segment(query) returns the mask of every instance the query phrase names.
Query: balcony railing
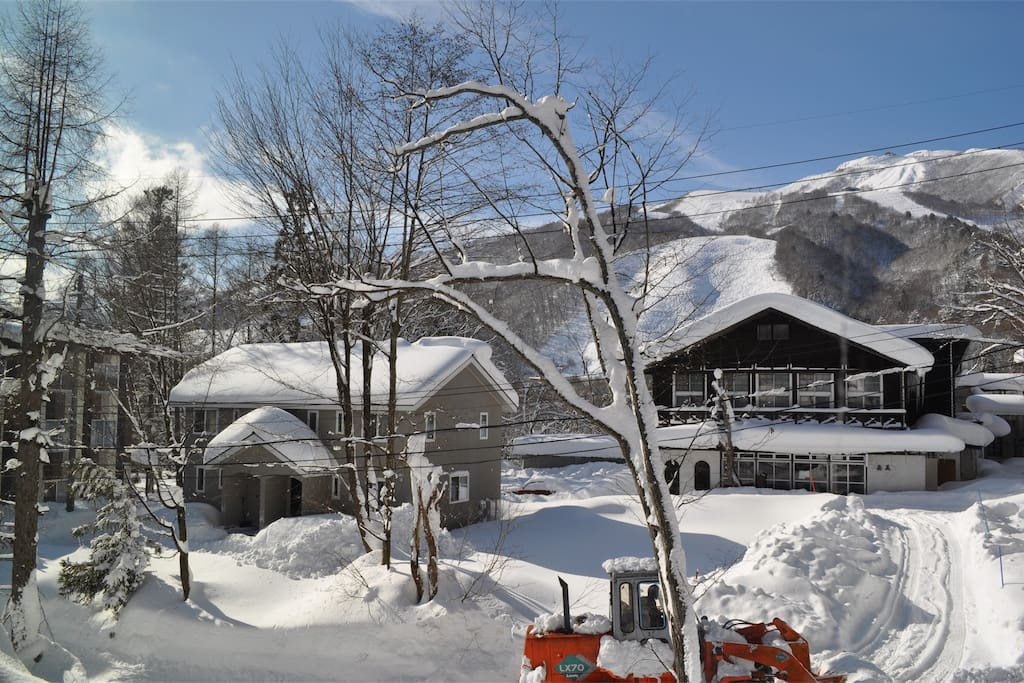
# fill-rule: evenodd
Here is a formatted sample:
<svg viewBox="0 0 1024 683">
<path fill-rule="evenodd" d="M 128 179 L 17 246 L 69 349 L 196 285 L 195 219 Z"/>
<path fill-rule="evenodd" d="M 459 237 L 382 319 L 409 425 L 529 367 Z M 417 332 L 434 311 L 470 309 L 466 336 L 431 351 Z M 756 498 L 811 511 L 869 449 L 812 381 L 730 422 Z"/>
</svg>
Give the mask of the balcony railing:
<svg viewBox="0 0 1024 683">
<path fill-rule="evenodd" d="M 787 407 L 783 408 L 769 407 L 745 406 L 733 408 L 737 419 L 760 418 L 797 423 L 805 422 L 858 424 L 862 426 L 887 429 L 906 429 L 906 409 L 866 409 L 843 407 L 831 408 Z M 659 425 L 665 426 L 698 422 L 711 418 L 711 408 L 703 406 L 688 406 L 669 408 L 659 407 Z"/>
</svg>

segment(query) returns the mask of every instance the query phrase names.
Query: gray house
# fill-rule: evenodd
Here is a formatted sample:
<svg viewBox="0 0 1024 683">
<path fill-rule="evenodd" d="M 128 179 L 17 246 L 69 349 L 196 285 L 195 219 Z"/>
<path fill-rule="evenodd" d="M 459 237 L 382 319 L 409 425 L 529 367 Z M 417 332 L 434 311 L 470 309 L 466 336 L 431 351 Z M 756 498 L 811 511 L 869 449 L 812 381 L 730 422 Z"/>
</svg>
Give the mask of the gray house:
<svg viewBox="0 0 1024 683">
<path fill-rule="evenodd" d="M 351 361 L 361 381 L 352 387 L 354 429 L 346 430 L 339 406 L 336 375 L 327 342 L 252 344 L 233 348 L 192 369 L 171 391 L 170 404 L 181 411 L 197 441 L 193 465 L 187 469 L 184 485 L 186 500 L 207 502 L 220 508 L 225 526 L 264 527 L 280 517 L 353 510 L 354 501 L 345 482 L 349 468 L 341 435 L 350 434 L 356 445 L 352 466 L 372 492 L 373 484 L 367 477 L 367 461 L 389 450 L 402 455 L 409 435 L 423 433 L 429 465 L 440 468 L 446 491 L 440 505 L 443 525 L 454 528 L 494 516 L 500 497 L 500 465 L 502 441 L 502 415 L 515 410 L 519 399 L 492 360 L 488 344 L 467 338 L 439 337 L 399 343 L 396 366 L 397 424 L 395 434 L 385 434 L 389 374 L 387 359 L 377 352 L 371 372 L 372 435 L 362 435 L 361 350 L 357 345 Z M 408 468 L 400 464 L 398 474 L 398 502 L 412 499 Z"/>
</svg>

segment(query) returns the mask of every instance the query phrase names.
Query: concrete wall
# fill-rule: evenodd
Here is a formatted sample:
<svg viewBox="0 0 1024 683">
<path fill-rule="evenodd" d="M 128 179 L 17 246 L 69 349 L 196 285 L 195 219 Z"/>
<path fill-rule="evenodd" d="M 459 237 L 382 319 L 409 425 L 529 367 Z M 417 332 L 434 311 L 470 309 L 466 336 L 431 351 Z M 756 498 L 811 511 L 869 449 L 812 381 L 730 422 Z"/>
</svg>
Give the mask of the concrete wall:
<svg viewBox="0 0 1024 683">
<path fill-rule="evenodd" d="M 661 453 L 666 463 L 673 462 L 679 464 L 679 494 L 687 494 L 695 492 L 695 467 L 698 462 L 704 462 L 708 464 L 710 472 L 710 488 L 718 488 L 721 484 L 721 453 L 717 450 L 693 450 L 689 451 L 678 449 L 662 448 Z"/>
<path fill-rule="evenodd" d="M 933 471 L 935 461 L 921 454 L 904 455 L 900 454 L 873 454 L 868 456 L 866 466 L 866 492 L 931 490 L 935 488 L 934 479 L 929 486 L 929 462 Z"/>
</svg>

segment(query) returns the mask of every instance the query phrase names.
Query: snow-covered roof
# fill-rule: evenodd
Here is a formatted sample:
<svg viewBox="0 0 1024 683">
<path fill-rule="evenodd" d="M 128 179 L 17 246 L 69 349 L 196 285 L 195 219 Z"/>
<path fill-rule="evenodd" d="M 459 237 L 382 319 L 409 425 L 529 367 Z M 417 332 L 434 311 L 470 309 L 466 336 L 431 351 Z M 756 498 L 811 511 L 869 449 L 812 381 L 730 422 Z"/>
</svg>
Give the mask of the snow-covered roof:
<svg viewBox="0 0 1024 683">
<path fill-rule="evenodd" d="M 1024 394 L 982 394 L 969 395 L 966 400 L 966 406 L 971 413 L 981 414 L 988 413 L 996 415 L 1024 415 Z"/>
<path fill-rule="evenodd" d="M 47 341 L 64 342 L 92 348 L 106 350 L 113 353 L 138 354 L 171 358 L 181 357 L 180 353 L 167 348 L 150 344 L 129 333 L 98 329 L 67 321 L 57 320 L 47 315 L 40 329 Z M 20 345 L 22 340 L 22 321 L 13 319 L 2 319 L 0 323 L 0 339 Z"/>
<path fill-rule="evenodd" d="M 656 347 L 648 347 L 645 351 L 649 357 L 663 358 L 701 342 L 771 308 L 824 331 L 846 339 L 853 343 L 898 362 L 907 367 L 925 371 L 932 367 L 934 360 L 930 352 L 917 344 L 878 327 L 852 319 L 827 307 L 793 295 L 778 293 L 765 293 L 751 296 L 716 311 L 682 328 Z"/>
<path fill-rule="evenodd" d="M 561 434 L 533 434 L 517 437 L 510 444 L 510 453 L 515 457 L 553 455 L 566 457 L 581 456 L 599 458 L 622 459 L 622 453 L 618 443 L 608 435 L 563 433 Z"/>
<path fill-rule="evenodd" d="M 819 454 L 846 455 L 881 453 L 953 453 L 962 451 L 967 443 L 986 446 L 992 439 L 992 433 L 980 424 L 952 419 L 920 422 L 912 429 L 884 429 L 848 424 L 779 421 L 762 418 L 748 418 L 733 422 L 732 439 L 735 450 L 806 455 Z M 622 457 L 617 444 L 612 437 L 604 435 L 548 434 L 515 439 L 510 449 L 514 456 L 544 455 Z M 721 433 L 715 422 L 708 421 L 658 428 L 657 435 L 659 446 L 665 449 L 715 449 L 721 445 Z"/>
<path fill-rule="evenodd" d="M 337 405 L 337 385 L 328 342 L 243 344 L 220 354 L 189 371 L 169 393 L 172 405 L 213 405 L 232 406 L 271 405 L 300 408 Z M 492 361 L 490 347 L 482 341 L 458 337 L 432 337 L 411 343 L 399 339 L 397 366 L 397 405 L 400 410 L 414 410 L 441 390 L 446 382 L 467 367 L 476 367 L 510 410 L 518 405 L 518 395 Z M 388 394 L 388 363 L 382 352 L 374 355 L 370 397 L 375 405 L 385 406 Z M 361 345 L 353 350 L 352 365 L 359 380 L 351 383 L 353 402 L 361 401 Z"/>
<path fill-rule="evenodd" d="M 330 449 L 326 447 L 315 432 L 299 419 L 277 407 L 265 406 L 246 413 L 210 440 L 203 453 L 203 464 L 210 465 L 221 463 L 240 448 L 257 445 L 274 454 L 277 459 L 300 473 L 306 473 L 332 470 L 341 466 Z"/>
<path fill-rule="evenodd" d="M 915 428 L 936 428 L 941 429 L 959 438 L 970 446 L 981 447 L 989 445 L 995 439 L 995 434 L 983 424 L 967 420 L 955 418 L 939 414 L 929 413 L 920 417 L 915 424 Z"/>
<path fill-rule="evenodd" d="M 965 449 L 964 441 L 943 428 L 881 429 L 850 424 L 835 424 L 778 422 L 765 419 L 752 418 L 735 422 L 732 435 L 734 447 L 740 450 L 808 455 L 817 454 L 846 455 L 884 453 L 956 453 Z"/>
<path fill-rule="evenodd" d="M 973 340 L 982 338 L 982 333 L 976 328 L 970 325 L 955 323 L 921 323 L 917 324 L 903 324 L 875 325 L 876 328 L 881 329 L 901 338 L 934 339 L 954 339 Z"/>
<path fill-rule="evenodd" d="M 975 388 L 985 391 L 999 391 L 1024 392 L 1024 374 L 1018 373 L 977 372 L 963 375 L 956 378 L 956 386 Z"/>
</svg>

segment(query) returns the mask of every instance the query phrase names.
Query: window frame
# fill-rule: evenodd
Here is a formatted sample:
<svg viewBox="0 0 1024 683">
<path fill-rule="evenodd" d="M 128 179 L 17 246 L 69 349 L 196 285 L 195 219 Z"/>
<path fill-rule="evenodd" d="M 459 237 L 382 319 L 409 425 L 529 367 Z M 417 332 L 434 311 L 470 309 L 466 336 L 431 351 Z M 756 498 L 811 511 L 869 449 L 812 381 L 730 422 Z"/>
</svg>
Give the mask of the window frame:
<svg viewBox="0 0 1024 683">
<path fill-rule="evenodd" d="M 93 449 L 111 449 L 117 447 L 117 420 L 106 418 L 93 418 L 90 422 L 90 442 L 89 447 Z M 109 436 L 109 439 L 99 439 L 100 435 Z M 109 429 L 100 426 L 105 424 Z"/>
<path fill-rule="evenodd" d="M 449 480 L 449 503 L 453 504 L 469 502 L 470 498 L 470 473 L 465 470 L 451 471 L 448 476 Z M 456 485 L 455 481 L 463 481 L 463 484 Z M 458 498 L 455 497 L 456 493 L 460 494 Z"/>
<path fill-rule="evenodd" d="M 318 433 L 319 417 L 319 411 L 315 410 L 306 410 L 306 424 L 313 432 Z"/>
<path fill-rule="evenodd" d="M 336 500 L 341 498 L 342 482 L 341 476 L 338 474 L 332 474 L 331 483 L 331 498 Z"/>
<path fill-rule="evenodd" d="M 209 424 L 209 415 L 210 411 L 204 408 L 195 408 L 193 411 L 192 420 L 191 422 L 193 435 L 198 436 L 210 433 Z M 201 415 L 202 429 L 195 429 L 200 420 Z"/>
<path fill-rule="evenodd" d="M 762 408 L 772 408 L 779 409 L 790 408 L 794 405 L 793 398 L 792 373 L 785 371 L 778 371 L 766 370 L 754 373 L 756 406 Z M 780 388 L 773 383 L 777 377 L 785 377 L 787 393 L 766 393 Z M 769 375 L 773 378 L 771 388 L 763 389 L 762 383 Z M 785 405 L 779 405 L 779 401 L 785 401 Z"/>
<path fill-rule="evenodd" d="M 433 442 L 436 440 L 437 424 L 437 415 L 435 411 L 425 411 L 423 414 L 423 430 L 426 442 Z"/>
<path fill-rule="evenodd" d="M 698 372 L 675 372 L 672 376 L 672 393 L 673 407 L 696 406 L 704 406 L 707 399 L 707 378 L 706 373 Z M 686 378 L 686 389 L 680 387 L 680 378 Z M 694 379 L 699 379 L 699 390 L 694 389 Z"/>
<path fill-rule="evenodd" d="M 829 372 L 799 371 L 796 375 L 796 405 L 802 408 L 835 408 L 835 379 L 834 374 Z M 817 400 L 821 398 L 828 398 L 824 405 L 819 405 Z M 805 397 L 813 400 L 809 404 L 805 404 Z"/>
<path fill-rule="evenodd" d="M 206 466 L 196 466 L 195 491 L 198 493 L 206 493 Z"/>
<path fill-rule="evenodd" d="M 751 403 L 751 387 L 752 373 L 748 371 L 725 371 L 719 384 L 720 388 L 723 390 L 730 400 L 738 398 L 746 398 L 748 404 Z M 732 386 L 738 378 L 743 378 L 745 386 L 741 387 Z"/>
<path fill-rule="evenodd" d="M 846 407 L 859 410 L 868 410 L 881 409 L 884 405 L 884 383 L 880 375 L 865 375 L 857 379 L 846 379 L 845 383 L 846 393 Z M 877 391 L 870 390 L 867 386 L 868 379 L 877 382 Z M 876 403 L 878 405 L 868 405 Z"/>
<path fill-rule="evenodd" d="M 489 437 L 489 412 L 480 412 L 478 425 L 479 427 L 479 440 L 487 440 Z"/>
</svg>

